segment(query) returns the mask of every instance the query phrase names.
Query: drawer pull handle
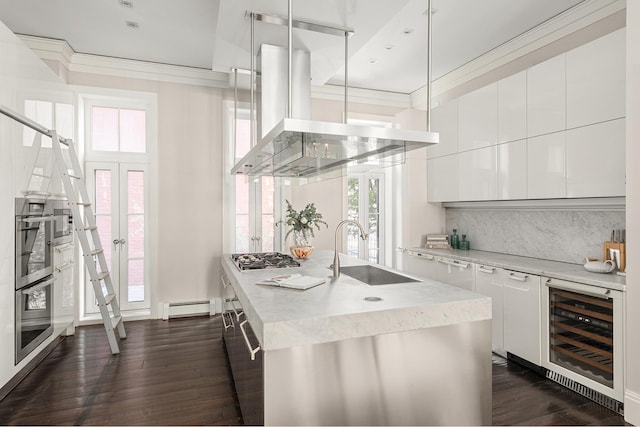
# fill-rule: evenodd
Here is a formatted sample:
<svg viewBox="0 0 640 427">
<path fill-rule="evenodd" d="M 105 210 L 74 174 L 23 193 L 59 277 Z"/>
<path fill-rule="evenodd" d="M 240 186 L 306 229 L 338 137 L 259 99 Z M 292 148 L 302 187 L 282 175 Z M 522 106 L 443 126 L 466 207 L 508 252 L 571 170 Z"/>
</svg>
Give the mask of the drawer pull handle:
<svg viewBox="0 0 640 427">
<path fill-rule="evenodd" d="M 492 274 L 495 272 L 495 267 L 490 267 L 480 266 L 479 268 L 478 266 L 478 271 L 485 273 Z"/>
<path fill-rule="evenodd" d="M 451 261 L 440 258 L 439 260 L 438 258 L 438 262 L 448 265 L 465 269 L 469 267 L 469 263 L 465 263 L 456 261 Z"/>
<path fill-rule="evenodd" d="M 510 279 L 522 282 L 526 282 L 528 278 L 528 275 L 518 276 L 514 274 L 516 273 L 510 273 L 509 277 Z"/>
<path fill-rule="evenodd" d="M 224 312 L 222 314 L 222 319 L 225 330 L 225 332 L 228 328 L 232 327 L 236 327 L 235 326 L 233 322 L 233 318 L 232 318 L 230 313 Z M 229 315 L 229 323 L 227 323 L 226 317 L 228 313 Z"/>
<path fill-rule="evenodd" d="M 254 350 L 251 346 L 248 336 L 244 327 L 244 326 L 247 322 L 246 318 L 244 321 L 240 323 L 240 328 L 244 338 L 246 344 L 249 351 L 251 360 L 255 360 L 255 356 L 258 351 L 260 351 L 260 345 L 258 345 Z"/>
<path fill-rule="evenodd" d="M 409 255 L 415 257 L 424 259 L 429 260 L 433 260 L 434 258 L 434 256 L 430 254 L 426 254 L 418 252 L 410 251 L 409 250 Z"/>
</svg>

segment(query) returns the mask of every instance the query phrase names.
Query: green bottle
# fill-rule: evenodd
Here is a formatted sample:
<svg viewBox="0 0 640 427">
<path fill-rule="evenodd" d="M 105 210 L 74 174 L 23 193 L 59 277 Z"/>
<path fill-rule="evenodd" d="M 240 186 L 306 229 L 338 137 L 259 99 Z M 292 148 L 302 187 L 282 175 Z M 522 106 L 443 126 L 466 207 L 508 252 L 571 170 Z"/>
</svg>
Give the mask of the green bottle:
<svg viewBox="0 0 640 427">
<path fill-rule="evenodd" d="M 462 234 L 461 237 L 462 240 L 459 243 L 459 249 L 464 250 L 469 250 L 470 248 L 470 243 L 467 239 L 466 241 L 467 236 L 464 234 Z"/>
<path fill-rule="evenodd" d="M 457 233 L 457 229 L 453 229 L 453 233 L 450 237 L 450 244 L 453 249 L 458 249 L 459 245 L 459 240 Z"/>
</svg>

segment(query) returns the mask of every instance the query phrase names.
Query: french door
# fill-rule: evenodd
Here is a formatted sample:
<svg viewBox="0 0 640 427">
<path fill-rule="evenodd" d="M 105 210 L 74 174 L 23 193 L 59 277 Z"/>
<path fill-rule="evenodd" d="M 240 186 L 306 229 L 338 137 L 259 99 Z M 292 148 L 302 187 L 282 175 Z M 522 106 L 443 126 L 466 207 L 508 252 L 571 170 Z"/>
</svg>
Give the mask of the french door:
<svg viewBox="0 0 640 427">
<path fill-rule="evenodd" d="M 142 164 L 119 162 L 86 162 L 87 187 L 93 203 L 96 220 L 107 263 L 110 267 L 111 276 L 120 307 L 123 311 L 150 309 L 149 267 L 144 255 L 148 253 L 148 225 L 147 166 Z M 92 286 L 87 277 L 85 284 L 85 312 L 90 313 L 98 312 Z"/>
<path fill-rule="evenodd" d="M 243 176 L 236 176 L 235 191 L 235 252 L 269 252 L 280 249 L 276 238 L 275 221 L 275 202 L 276 194 L 274 177 L 263 177 L 256 180 L 248 179 Z"/>
</svg>

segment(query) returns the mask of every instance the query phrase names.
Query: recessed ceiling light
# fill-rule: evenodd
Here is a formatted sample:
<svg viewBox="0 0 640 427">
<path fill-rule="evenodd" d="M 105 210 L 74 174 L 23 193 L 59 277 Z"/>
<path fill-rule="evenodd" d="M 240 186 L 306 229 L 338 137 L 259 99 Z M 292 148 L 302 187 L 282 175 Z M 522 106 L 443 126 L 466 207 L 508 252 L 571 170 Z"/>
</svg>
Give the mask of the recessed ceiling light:
<svg viewBox="0 0 640 427">
<path fill-rule="evenodd" d="M 402 30 L 402 33 L 406 35 L 407 35 L 411 34 L 414 30 L 411 28 L 406 28 Z"/>
<path fill-rule="evenodd" d="M 377 62 L 377 59 L 375 58 L 369 58 L 368 62 L 371 64 L 373 64 Z"/>
<path fill-rule="evenodd" d="M 129 0 L 120 0 L 120 2 L 119 2 L 121 6 L 129 8 L 133 8 L 133 1 Z"/>
<path fill-rule="evenodd" d="M 387 44 L 389 45 L 385 45 L 384 48 L 384 49 L 388 50 L 392 50 L 394 47 L 394 45 Z"/>
<path fill-rule="evenodd" d="M 132 21 L 125 21 L 126 26 L 133 29 L 138 29 L 140 28 L 140 24 L 138 22 Z"/>
</svg>

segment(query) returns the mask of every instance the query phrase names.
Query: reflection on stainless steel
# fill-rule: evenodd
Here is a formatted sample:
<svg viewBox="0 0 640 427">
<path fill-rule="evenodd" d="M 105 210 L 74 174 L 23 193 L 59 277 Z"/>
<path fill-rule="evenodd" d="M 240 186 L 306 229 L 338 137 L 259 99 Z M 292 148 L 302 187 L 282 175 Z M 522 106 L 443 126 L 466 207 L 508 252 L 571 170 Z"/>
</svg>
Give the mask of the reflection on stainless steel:
<svg viewBox="0 0 640 427">
<path fill-rule="evenodd" d="M 264 425 L 491 425 L 491 320 L 455 325 L 380 335 L 262 352 L 264 372 Z M 245 358 L 249 358 L 244 348 Z"/>
<path fill-rule="evenodd" d="M 356 225 L 359 229 L 362 240 L 366 240 L 368 236 L 360 223 L 354 220 L 342 220 L 336 228 L 335 233 L 334 259 L 331 267 L 333 270 L 333 277 L 336 278 L 340 276 L 340 264 L 338 250 L 337 251 L 338 243 L 338 231 L 344 224 L 349 223 Z"/>
</svg>

